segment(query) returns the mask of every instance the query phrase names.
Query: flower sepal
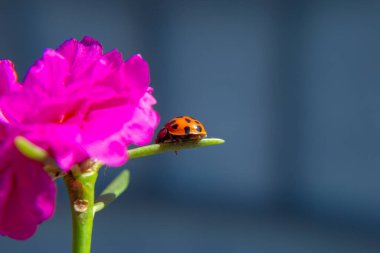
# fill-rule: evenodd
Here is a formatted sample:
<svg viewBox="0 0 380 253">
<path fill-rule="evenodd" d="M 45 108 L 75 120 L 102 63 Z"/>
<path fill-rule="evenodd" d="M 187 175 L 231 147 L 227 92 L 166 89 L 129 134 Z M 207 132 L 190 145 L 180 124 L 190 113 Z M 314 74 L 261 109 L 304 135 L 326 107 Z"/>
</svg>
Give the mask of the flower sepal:
<svg viewBox="0 0 380 253">
<path fill-rule="evenodd" d="M 46 161 L 49 156 L 47 151 L 40 147 L 34 144 L 25 138 L 21 136 L 17 136 L 14 141 L 14 143 L 17 149 L 24 155 L 29 158 L 33 160 L 42 162 Z"/>
</svg>

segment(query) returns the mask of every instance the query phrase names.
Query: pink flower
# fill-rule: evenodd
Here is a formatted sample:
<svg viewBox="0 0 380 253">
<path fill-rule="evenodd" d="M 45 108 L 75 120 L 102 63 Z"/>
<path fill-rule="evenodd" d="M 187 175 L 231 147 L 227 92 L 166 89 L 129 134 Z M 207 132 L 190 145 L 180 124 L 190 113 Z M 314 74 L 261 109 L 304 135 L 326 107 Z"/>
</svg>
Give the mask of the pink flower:
<svg viewBox="0 0 380 253">
<path fill-rule="evenodd" d="M 43 164 L 31 160 L 20 154 L 13 144 L 9 142 L 5 144 L 3 143 L 0 150 L 1 154 L 0 167 L 0 235 L 6 235 L 14 239 L 23 240 L 28 238 L 34 234 L 39 224 L 52 216 L 54 212 L 56 187 L 49 175 L 42 169 Z"/>
<path fill-rule="evenodd" d="M 160 118 L 152 108 L 156 102 L 151 93 L 149 71 L 148 65 L 139 54 L 125 61 L 116 49 L 103 55 L 101 44 L 92 38 L 86 37 L 81 42 L 71 39 L 65 42 L 56 50 L 48 49 L 44 52 L 43 57 L 32 66 L 27 74 L 23 83 L 18 83 L 12 62 L 5 60 L 0 61 L 0 180 L 0 233 L 18 239 L 25 239 L 33 234 L 37 225 L 53 214 L 55 186 L 48 180 L 42 164 L 25 158 L 15 149 L 13 141 L 16 136 L 22 136 L 37 145 L 45 149 L 63 170 L 67 171 L 76 163 L 92 158 L 111 166 L 120 166 L 127 161 L 126 149 L 129 144 L 143 145 L 149 143 Z M 27 217 L 23 220 L 16 214 L 12 220 L 8 217 L 15 211 L 17 204 L 21 207 L 28 206 L 34 218 Z M 12 223 L 15 224 L 18 219 L 16 232 L 10 229 Z"/>
</svg>

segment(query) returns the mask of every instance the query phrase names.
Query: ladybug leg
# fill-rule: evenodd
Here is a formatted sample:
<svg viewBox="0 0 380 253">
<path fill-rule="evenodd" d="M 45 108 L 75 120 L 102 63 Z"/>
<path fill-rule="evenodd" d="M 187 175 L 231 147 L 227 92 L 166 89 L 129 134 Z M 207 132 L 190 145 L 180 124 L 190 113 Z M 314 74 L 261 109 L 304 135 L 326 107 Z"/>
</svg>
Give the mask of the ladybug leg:
<svg viewBox="0 0 380 253">
<path fill-rule="evenodd" d="M 181 142 L 181 140 L 180 139 L 175 137 L 171 135 L 170 136 L 170 142 L 176 145 L 177 144 Z M 178 155 L 178 151 L 176 150 L 174 151 L 176 156 Z"/>
<path fill-rule="evenodd" d="M 196 144 L 200 141 L 200 140 L 199 136 L 193 136 L 195 137 L 191 138 L 192 142 Z"/>
<path fill-rule="evenodd" d="M 171 144 L 172 143 L 176 143 L 177 141 L 177 140 L 174 136 L 170 135 L 169 136 Z"/>
</svg>

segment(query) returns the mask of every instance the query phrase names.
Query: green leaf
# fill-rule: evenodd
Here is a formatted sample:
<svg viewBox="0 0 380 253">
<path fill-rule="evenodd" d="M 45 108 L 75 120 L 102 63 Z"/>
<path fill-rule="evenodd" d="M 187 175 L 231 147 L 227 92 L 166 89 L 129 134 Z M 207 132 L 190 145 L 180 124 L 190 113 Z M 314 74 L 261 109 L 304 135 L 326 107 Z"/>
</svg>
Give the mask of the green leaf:
<svg viewBox="0 0 380 253">
<path fill-rule="evenodd" d="M 123 170 L 104 190 L 100 195 L 95 201 L 94 208 L 94 212 L 96 212 L 100 211 L 110 204 L 112 202 L 121 194 L 126 190 L 129 184 L 130 176 L 130 172 L 127 170 Z"/>
<path fill-rule="evenodd" d="M 25 138 L 20 136 L 17 136 L 14 141 L 15 145 L 20 152 L 27 157 L 34 160 L 39 161 L 44 161 L 47 159 L 48 155 L 47 151 L 39 147 L 31 142 Z"/>
</svg>

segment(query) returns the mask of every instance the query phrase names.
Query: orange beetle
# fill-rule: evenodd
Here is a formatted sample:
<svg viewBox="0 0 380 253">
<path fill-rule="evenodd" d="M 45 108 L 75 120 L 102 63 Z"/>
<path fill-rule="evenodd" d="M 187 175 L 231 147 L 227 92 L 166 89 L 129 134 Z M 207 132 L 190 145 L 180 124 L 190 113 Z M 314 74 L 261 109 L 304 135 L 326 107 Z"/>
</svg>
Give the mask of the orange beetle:
<svg viewBox="0 0 380 253">
<path fill-rule="evenodd" d="M 198 141 L 207 136 L 206 130 L 201 122 L 189 116 L 180 116 L 172 119 L 167 123 L 165 125 L 158 133 L 156 138 L 155 143 L 172 143 L 186 141 Z"/>
</svg>

